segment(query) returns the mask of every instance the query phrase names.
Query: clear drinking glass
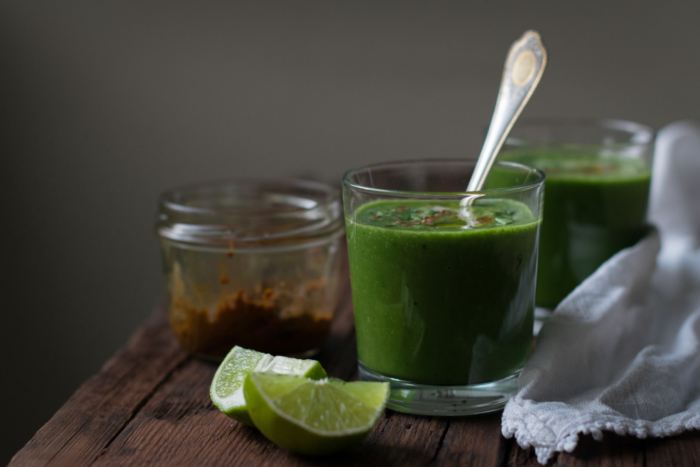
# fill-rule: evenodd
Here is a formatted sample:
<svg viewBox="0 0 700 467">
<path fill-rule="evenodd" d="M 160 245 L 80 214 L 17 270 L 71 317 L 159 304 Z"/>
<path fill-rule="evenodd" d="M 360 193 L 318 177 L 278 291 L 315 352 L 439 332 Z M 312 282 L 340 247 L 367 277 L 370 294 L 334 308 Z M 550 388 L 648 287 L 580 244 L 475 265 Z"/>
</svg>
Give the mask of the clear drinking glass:
<svg viewBox="0 0 700 467">
<path fill-rule="evenodd" d="M 517 122 L 499 156 L 499 160 L 516 162 L 540 168 L 547 174 L 544 218 L 542 223 L 537 284 L 537 306 L 552 310 L 577 286 L 603 263 L 621 249 L 634 245 L 648 230 L 646 215 L 650 184 L 654 134 L 652 129 L 636 123 L 618 120 L 560 119 L 540 119 Z"/>
<path fill-rule="evenodd" d="M 197 356 L 220 360 L 235 345 L 273 354 L 304 356 L 312 354 L 322 345 L 328 334 L 339 291 L 340 254 L 343 230 L 339 191 L 319 183 L 286 179 L 260 180 L 242 179 L 176 188 L 161 195 L 157 230 L 160 237 L 170 306 L 169 317 L 173 331 L 183 347 Z"/>
<path fill-rule="evenodd" d="M 461 415 L 492 411 L 501 408 L 517 388 L 517 377 L 531 350 L 538 243 L 544 175 L 537 169 L 513 163 L 496 163 L 487 182 L 487 190 L 470 193 L 464 192 L 474 167 L 474 160 L 419 160 L 378 164 L 348 171 L 343 178 L 343 195 L 357 339 L 360 379 L 391 382 L 390 408 L 418 414 Z"/>
</svg>

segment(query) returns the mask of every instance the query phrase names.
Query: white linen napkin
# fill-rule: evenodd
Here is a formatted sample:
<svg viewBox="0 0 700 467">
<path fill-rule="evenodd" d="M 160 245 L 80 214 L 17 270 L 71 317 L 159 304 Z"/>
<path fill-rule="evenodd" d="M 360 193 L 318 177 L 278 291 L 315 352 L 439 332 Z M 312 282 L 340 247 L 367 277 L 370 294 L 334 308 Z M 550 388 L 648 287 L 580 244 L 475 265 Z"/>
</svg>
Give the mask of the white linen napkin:
<svg viewBox="0 0 700 467">
<path fill-rule="evenodd" d="M 599 441 L 604 430 L 624 435 L 664 437 L 700 427 L 700 126 L 689 122 L 676 122 L 658 132 L 653 170 L 649 218 L 658 229 L 635 246 L 621 251 L 605 263 L 566 298 L 541 330 L 536 347 L 519 380 L 519 391 L 506 405 L 502 418 L 502 434 L 508 438 L 514 436 L 522 448 L 534 446 L 539 463 L 545 463 L 555 451 L 574 451 L 580 433 L 590 434 Z"/>
</svg>

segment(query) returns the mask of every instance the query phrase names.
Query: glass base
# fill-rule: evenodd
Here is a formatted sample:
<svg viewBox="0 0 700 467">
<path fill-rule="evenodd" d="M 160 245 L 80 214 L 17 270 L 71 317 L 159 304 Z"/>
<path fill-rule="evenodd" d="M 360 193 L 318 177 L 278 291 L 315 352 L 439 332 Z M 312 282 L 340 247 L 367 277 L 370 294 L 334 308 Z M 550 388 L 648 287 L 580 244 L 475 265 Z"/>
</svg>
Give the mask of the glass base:
<svg viewBox="0 0 700 467">
<path fill-rule="evenodd" d="M 358 362 L 360 381 L 370 381 L 389 382 L 391 389 L 387 408 L 402 412 L 420 415 L 449 416 L 458 416 L 471 415 L 492 412 L 502 409 L 510 398 L 514 395 L 518 388 L 518 378 L 520 371 L 498 381 L 471 385 L 423 385 L 384 376 L 375 372 Z"/>
<path fill-rule="evenodd" d="M 535 307 L 534 320 L 533 335 L 536 336 L 538 335 L 544 323 L 550 319 L 553 313 L 553 310 L 547 308 L 539 307 Z"/>
</svg>

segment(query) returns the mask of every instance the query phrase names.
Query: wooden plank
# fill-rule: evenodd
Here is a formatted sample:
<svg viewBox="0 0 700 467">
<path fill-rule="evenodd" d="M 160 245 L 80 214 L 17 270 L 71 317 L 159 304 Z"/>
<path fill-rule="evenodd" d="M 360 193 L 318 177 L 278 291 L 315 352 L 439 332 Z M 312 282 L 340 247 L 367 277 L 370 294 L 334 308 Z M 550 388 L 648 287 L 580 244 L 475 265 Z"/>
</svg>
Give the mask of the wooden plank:
<svg viewBox="0 0 700 467">
<path fill-rule="evenodd" d="M 94 465 L 137 465 L 150 464 L 173 465 L 205 465 L 209 463 L 205 460 L 213 456 L 227 456 L 229 449 L 227 439 L 245 439 L 239 434 L 247 429 L 220 413 L 211 403 L 208 392 L 210 383 L 217 365 L 192 359 L 175 371 L 141 409 L 119 435 L 109 444 L 96 461 Z"/>
<path fill-rule="evenodd" d="M 650 464 L 645 462 L 645 442 L 634 437 L 624 437 L 618 436 L 613 433 L 605 432 L 602 442 L 595 441 L 590 435 L 581 436 L 577 447 L 573 453 L 557 453 L 549 460 L 548 465 L 579 467 L 627 467 L 653 465 L 672 465 L 670 464 Z M 522 450 L 512 438 L 506 444 L 504 465 L 522 467 L 542 466 L 538 462 L 533 448 Z"/>
<path fill-rule="evenodd" d="M 700 432 L 692 431 L 677 436 L 666 438 L 648 438 L 643 440 L 630 436 L 619 436 L 610 432 L 605 432 L 602 442 L 595 441 L 590 435 L 581 436 L 578 446 L 573 453 L 557 453 L 550 460 L 547 465 L 581 467 L 579 466 L 594 467 L 670 466 L 683 465 L 700 465 Z M 505 455 L 506 459 L 503 465 L 532 467 L 539 466 L 533 449 L 524 450 L 518 447 L 516 442 L 512 439 L 506 440 Z"/>
<path fill-rule="evenodd" d="M 315 459 L 294 455 L 276 447 L 254 429 L 245 427 L 222 415 L 209 401 L 208 387 L 217 365 L 188 358 L 175 341 L 164 317 L 151 319 L 138 331 L 128 345 L 110 360 L 96 377 L 91 378 L 13 459 L 11 465 L 141 465 L 146 463 L 160 465 L 288 465 L 292 466 L 321 465 L 484 465 L 537 466 L 534 450 L 521 450 L 513 441 L 500 437 L 500 414 L 451 419 L 416 417 L 388 411 L 368 438 L 360 447 L 338 455 Z M 690 433 L 671 438 L 642 440 L 606 433 L 602 444 L 585 435 L 574 453 L 556 455 L 548 465 L 593 466 L 680 465 L 700 465 L 700 433 Z M 347 287 L 327 344 L 319 357 L 331 375 L 347 379 L 356 375 L 356 355 L 352 310 Z"/>
<path fill-rule="evenodd" d="M 325 458 L 323 465 L 360 466 L 426 466 L 434 462 L 437 457 L 449 428 L 449 420 L 445 418 L 431 417 L 418 417 L 392 411 L 387 411 L 375 429 L 359 447 L 350 451 Z"/>
<path fill-rule="evenodd" d="M 188 360 L 188 356 L 175 341 L 167 325 L 164 314 L 160 313 L 158 317 L 154 317 L 138 330 L 127 345 L 105 364 L 99 374 L 90 378 L 11 460 L 10 466 L 83 465 L 91 463 L 108 443 L 122 430 L 174 369 Z"/>
<path fill-rule="evenodd" d="M 678 436 L 667 438 L 651 438 L 644 441 L 646 465 L 666 465 L 670 466 L 691 465 L 700 465 L 700 432 L 696 431 L 689 431 Z"/>
<path fill-rule="evenodd" d="M 208 392 L 209 383 L 216 367 L 193 359 L 177 370 L 95 462 L 95 466 L 166 465 L 170 466 L 201 465 L 221 466 L 254 465 L 268 466 L 347 465 L 426 465 L 432 461 L 437 453 L 448 424 L 446 420 L 416 418 L 388 411 L 361 447 L 338 455 L 315 459 L 296 455 L 279 448 L 267 440 L 255 429 L 243 426 L 220 413 L 210 402 Z"/>
<path fill-rule="evenodd" d="M 450 419 L 449 427 L 441 449 L 437 458 L 437 465 L 499 466 L 503 464 L 505 449 L 505 441 L 500 432 L 501 411 L 496 413 Z"/>
<path fill-rule="evenodd" d="M 580 436 L 578 446 L 573 453 L 560 453 L 557 457 L 557 462 L 564 465 L 575 467 L 583 466 L 594 467 L 610 467 L 615 466 L 624 467 L 645 466 L 644 441 L 635 437 L 619 436 L 610 432 L 604 432 L 603 440 L 599 442 L 594 440 L 590 435 Z"/>
<path fill-rule="evenodd" d="M 500 443 L 504 448 L 503 452 L 504 460 L 500 465 L 512 467 L 529 467 L 542 466 L 537 461 L 535 453 L 533 448 L 531 448 L 524 450 L 518 446 L 514 438 L 508 439 L 502 438 Z M 557 462 L 557 456 L 553 456 L 554 465 L 564 465 L 564 464 Z M 547 464 L 552 466 L 552 460 Z"/>
</svg>

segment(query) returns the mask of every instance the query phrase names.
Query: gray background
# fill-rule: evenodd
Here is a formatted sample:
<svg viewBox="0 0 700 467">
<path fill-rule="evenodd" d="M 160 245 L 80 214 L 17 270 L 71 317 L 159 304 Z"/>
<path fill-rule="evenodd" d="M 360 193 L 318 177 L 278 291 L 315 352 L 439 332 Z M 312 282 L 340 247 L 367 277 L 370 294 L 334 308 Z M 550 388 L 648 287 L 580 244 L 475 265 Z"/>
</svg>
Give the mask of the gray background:
<svg viewBox="0 0 700 467">
<path fill-rule="evenodd" d="M 477 153 L 494 104 L 507 47 L 529 27 L 541 31 L 550 55 L 549 66 L 525 116 L 598 116 L 631 119 L 658 127 L 675 120 L 700 117 L 700 1 L 608 1 L 316 2 L 50 1 L 0 2 L 0 154 L 2 158 L 1 269 L 2 318 L 1 335 L 0 463 L 6 462 L 57 409 L 84 380 L 96 371 L 148 315 L 163 292 L 158 247 L 153 231 L 157 194 L 167 187 L 188 182 L 233 176 L 294 175 L 337 183 L 343 169 L 385 159 L 473 155 Z"/>
</svg>

